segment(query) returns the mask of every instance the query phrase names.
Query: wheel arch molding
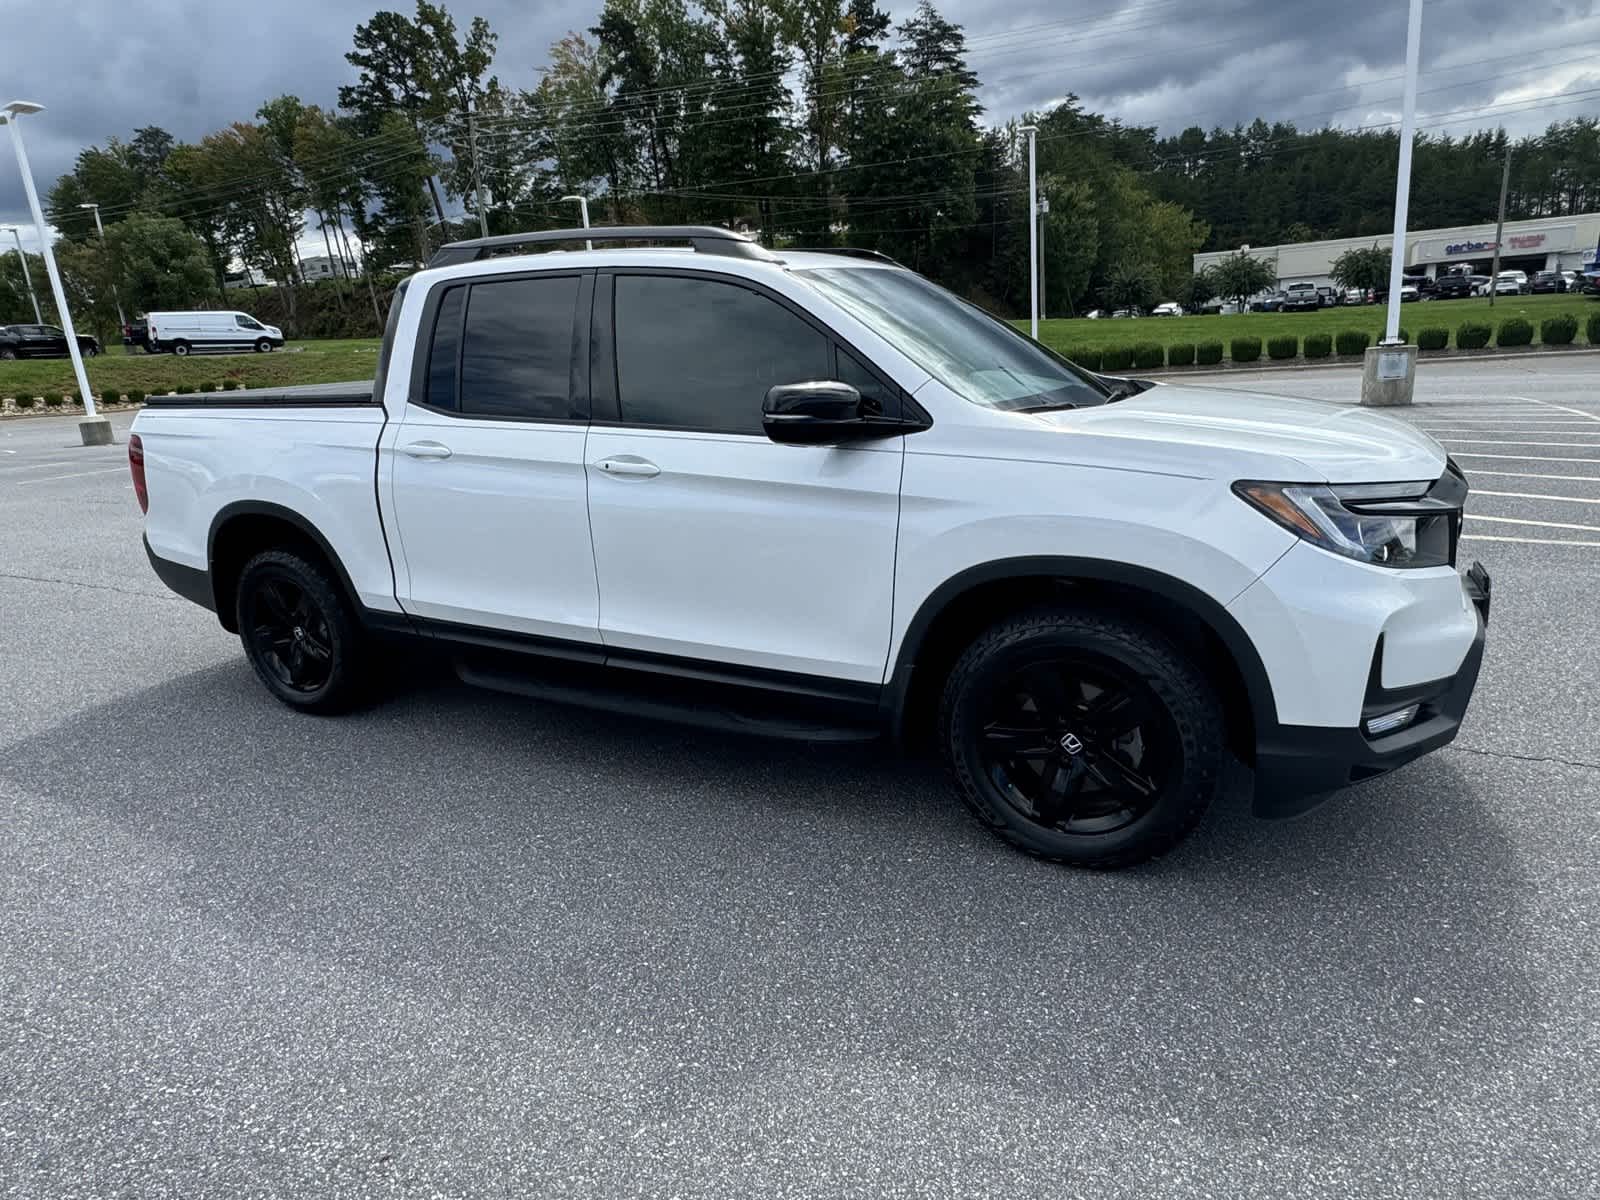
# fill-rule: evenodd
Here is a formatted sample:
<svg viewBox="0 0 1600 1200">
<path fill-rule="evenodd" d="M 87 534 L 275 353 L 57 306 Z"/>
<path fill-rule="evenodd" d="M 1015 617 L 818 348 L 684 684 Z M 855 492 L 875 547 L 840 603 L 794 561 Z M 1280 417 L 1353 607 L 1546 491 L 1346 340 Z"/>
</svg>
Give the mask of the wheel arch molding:
<svg viewBox="0 0 1600 1200">
<path fill-rule="evenodd" d="M 1190 583 L 1150 568 L 1109 560 L 1067 556 L 1023 556 L 973 566 L 944 581 L 924 599 L 908 623 L 881 697 L 882 718 L 893 739 L 903 745 L 936 686 L 970 636 L 1007 612 L 1050 599 L 1090 607 L 1109 607 L 1144 620 L 1187 648 L 1198 647 L 1213 661 L 1201 663 L 1231 668 L 1232 677 L 1214 680 L 1231 710 L 1230 744 L 1247 763 L 1253 761 L 1256 736 L 1278 724 L 1271 680 L 1249 636 L 1223 604 Z"/>
<path fill-rule="evenodd" d="M 243 565 L 258 551 L 272 545 L 308 544 L 332 568 L 353 612 L 360 614 L 365 610 L 342 561 L 325 535 L 304 515 L 285 506 L 265 501 L 243 500 L 233 502 L 218 510 L 212 520 L 207 537 L 207 564 L 216 611 L 223 626 L 230 632 L 237 632 L 233 592 Z M 287 540 L 281 536 L 285 526 L 291 532 Z M 243 545 L 235 547 L 234 540 L 242 535 Z"/>
</svg>

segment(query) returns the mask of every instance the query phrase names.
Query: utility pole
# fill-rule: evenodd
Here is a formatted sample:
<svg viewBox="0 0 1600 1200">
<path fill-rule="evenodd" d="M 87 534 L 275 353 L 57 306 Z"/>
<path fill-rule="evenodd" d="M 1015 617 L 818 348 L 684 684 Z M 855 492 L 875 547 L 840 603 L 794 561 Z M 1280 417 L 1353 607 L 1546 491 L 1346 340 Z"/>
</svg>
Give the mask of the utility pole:
<svg viewBox="0 0 1600 1200">
<path fill-rule="evenodd" d="M 103 249 L 107 246 L 106 237 L 100 215 L 100 206 L 96 203 L 80 203 L 78 208 L 92 210 L 99 238 Z M 113 283 L 113 295 L 119 319 L 119 326 L 126 327 L 127 323 L 120 301 L 115 284 Z"/>
<path fill-rule="evenodd" d="M 477 212 L 481 236 L 487 238 L 489 234 L 487 222 L 485 197 L 481 177 L 476 125 L 473 110 L 469 103 L 466 115 L 470 145 Z"/>
<path fill-rule="evenodd" d="M 1019 131 L 1026 133 L 1028 141 L 1029 181 L 1028 203 L 1030 219 L 1029 260 L 1030 266 L 1030 335 L 1037 341 L 1039 315 L 1038 204 L 1036 170 L 1036 140 L 1037 126 L 1025 125 Z"/>
<path fill-rule="evenodd" d="M 21 265 L 27 290 L 33 309 L 36 324 L 42 324 L 42 317 L 31 279 L 31 275 L 22 245 L 19 228 L 13 225 L 4 227 L 9 229 L 15 239 L 17 251 Z"/>
<path fill-rule="evenodd" d="M 1502 175 L 1495 239 L 1489 285 L 1489 304 L 1492 308 L 1495 303 L 1501 254 L 1501 247 L 1506 207 L 1511 159 L 1511 144 L 1508 137 Z"/>
<path fill-rule="evenodd" d="M 1050 211 L 1049 198 L 1045 197 L 1039 200 L 1035 219 L 1038 224 L 1038 238 L 1039 260 L 1038 268 L 1039 288 L 1039 312 L 1041 320 L 1047 317 L 1047 273 L 1045 259 L 1045 227 L 1043 219 Z"/>
</svg>

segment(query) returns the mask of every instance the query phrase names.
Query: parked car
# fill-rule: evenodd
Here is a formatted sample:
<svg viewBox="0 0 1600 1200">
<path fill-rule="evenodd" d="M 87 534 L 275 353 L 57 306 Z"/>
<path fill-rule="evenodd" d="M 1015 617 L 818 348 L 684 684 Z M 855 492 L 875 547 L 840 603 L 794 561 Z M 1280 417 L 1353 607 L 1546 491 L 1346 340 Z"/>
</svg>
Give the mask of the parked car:
<svg viewBox="0 0 1600 1200">
<path fill-rule="evenodd" d="M 7 360 L 25 358 L 60 358 L 68 356 L 68 343 L 64 331 L 57 327 L 48 325 L 20 325 L 0 326 L 0 359 Z M 80 354 L 85 357 L 94 357 L 100 353 L 100 343 L 93 336 L 78 334 L 76 339 Z"/>
<path fill-rule="evenodd" d="M 1563 273 L 1556 271 L 1546 271 L 1535 274 L 1527 288 L 1531 294 L 1540 294 L 1563 293 L 1569 290 L 1569 281 Z"/>
<path fill-rule="evenodd" d="M 1494 291 L 1496 295 L 1510 294 L 1515 295 L 1523 294 L 1529 286 L 1529 281 L 1525 272 L 1514 270 L 1500 272 L 1494 282 Z"/>
<path fill-rule="evenodd" d="M 1479 277 L 1467 273 L 1454 272 L 1439 275 L 1433 282 L 1432 294 L 1434 299 L 1459 299 L 1468 298 L 1475 294 L 1479 284 Z"/>
<path fill-rule="evenodd" d="M 284 345 L 284 336 L 278 327 L 265 325 L 249 314 L 237 311 L 196 311 L 192 312 L 153 312 L 146 315 L 146 347 L 153 352 L 169 351 L 180 356 L 185 356 L 196 350 L 253 348 L 256 352 L 266 352 Z"/>
<path fill-rule="evenodd" d="M 1183 307 L 1175 302 L 1164 302 L 1154 307 L 1149 315 L 1153 317 L 1176 316 L 1185 316 Z"/>
<path fill-rule="evenodd" d="M 1093 309 L 1084 314 L 1085 319 L 1101 319 L 1110 315 L 1101 309 Z"/>
<path fill-rule="evenodd" d="M 1351 287 L 1343 290 L 1343 303 L 1347 305 L 1361 305 L 1371 302 L 1368 292 L 1361 288 Z"/>
<path fill-rule="evenodd" d="M 1111 313 L 1111 317 L 1115 319 L 1134 319 L 1140 315 L 1136 310 L 1130 309 L 1117 309 Z"/>
<path fill-rule="evenodd" d="M 269 692 L 291 708 L 324 714 L 352 706 L 388 664 L 415 660 L 378 647 L 424 637 L 472 684 L 606 709 L 605 730 L 656 718 L 807 740 L 877 737 L 941 749 L 964 803 L 1003 839 L 1050 860 L 1103 867 L 1126 866 L 1173 847 L 1223 789 L 1233 752 L 1254 765 L 1256 810 L 1281 814 L 1434 750 L 1454 738 L 1478 676 L 1489 608 L 1488 573 L 1455 569 L 1467 481 L 1437 442 L 1410 423 L 1351 406 L 1092 376 L 903 266 L 837 253 L 769 250 L 726 229 L 555 230 L 448 245 L 397 291 L 372 383 L 154 398 L 135 420 L 127 448 L 151 566 L 173 591 L 217 612 Z M 649 237 L 694 246 L 507 254 L 511 250 Z"/>
<path fill-rule="evenodd" d="M 1281 311 L 1315 311 L 1322 306 L 1320 296 L 1315 285 L 1308 283 L 1290 283 L 1279 293 Z"/>
<path fill-rule="evenodd" d="M 1249 310 L 1253 312 L 1276 312 L 1281 310 L 1284 303 L 1285 295 L 1284 291 L 1276 291 L 1250 301 Z"/>
<path fill-rule="evenodd" d="M 1329 286 L 1318 286 L 1316 290 L 1322 307 L 1331 307 L 1338 306 L 1343 302 L 1339 289 Z"/>
</svg>

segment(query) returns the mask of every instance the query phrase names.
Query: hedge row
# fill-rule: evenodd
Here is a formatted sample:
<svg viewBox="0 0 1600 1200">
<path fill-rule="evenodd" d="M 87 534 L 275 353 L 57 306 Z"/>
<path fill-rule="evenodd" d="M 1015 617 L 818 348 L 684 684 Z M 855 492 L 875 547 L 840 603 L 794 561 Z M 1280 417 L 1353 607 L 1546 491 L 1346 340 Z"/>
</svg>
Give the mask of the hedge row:
<svg viewBox="0 0 1600 1200">
<path fill-rule="evenodd" d="M 1063 352 L 1069 360 L 1089 370 L 1115 372 L 1133 368 L 1148 369 L 1162 366 L 1217 365 L 1223 361 L 1225 348 L 1221 341 L 1163 347 L 1153 342 L 1114 348 L 1070 347 Z M 1293 335 L 1274 336 L 1264 344 L 1267 358 L 1284 362 L 1302 356 L 1311 360 L 1328 358 L 1333 352 L 1346 357 L 1362 355 L 1372 343 L 1371 335 L 1363 331 L 1345 330 L 1333 336 L 1325 333 L 1307 334 L 1303 340 Z M 1503 320 L 1497 328 L 1478 322 L 1464 322 L 1454 330 L 1456 348 L 1464 350 L 1482 349 L 1493 343 L 1496 347 L 1521 347 L 1533 344 L 1535 328 L 1528 320 L 1519 317 Z M 1540 343 L 1552 346 L 1571 345 L 1577 338 L 1579 318 L 1565 314 L 1543 320 L 1538 329 Z M 1226 348 L 1228 358 L 1235 363 L 1254 363 L 1262 357 L 1263 343 L 1259 337 L 1244 336 L 1233 339 Z M 1451 330 L 1439 326 L 1420 329 L 1415 341 L 1420 351 L 1440 351 L 1450 347 Z M 1589 344 L 1600 347 L 1600 313 L 1589 314 L 1584 326 Z M 1402 327 L 1400 341 L 1410 343 L 1410 332 Z"/>
</svg>

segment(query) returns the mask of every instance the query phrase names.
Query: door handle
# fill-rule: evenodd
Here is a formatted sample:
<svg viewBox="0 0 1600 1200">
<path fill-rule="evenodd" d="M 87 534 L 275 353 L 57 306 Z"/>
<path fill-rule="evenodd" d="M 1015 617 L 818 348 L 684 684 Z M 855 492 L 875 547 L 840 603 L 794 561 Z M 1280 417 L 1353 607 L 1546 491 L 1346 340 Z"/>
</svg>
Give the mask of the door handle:
<svg viewBox="0 0 1600 1200">
<path fill-rule="evenodd" d="M 453 452 L 448 447 L 440 443 L 432 441 L 421 441 L 403 446 L 402 451 L 409 456 L 418 459 L 435 459 L 440 460 L 449 458 Z"/>
<path fill-rule="evenodd" d="M 660 468 L 647 460 L 630 455 L 604 459 L 595 464 L 602 472 L 610 475 L 640 478 L 654 477 L 660 474 Z"/>
</svg>

